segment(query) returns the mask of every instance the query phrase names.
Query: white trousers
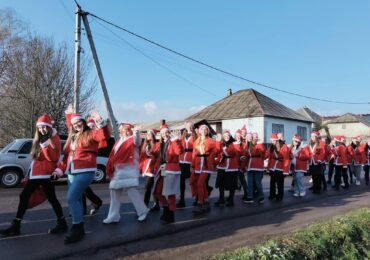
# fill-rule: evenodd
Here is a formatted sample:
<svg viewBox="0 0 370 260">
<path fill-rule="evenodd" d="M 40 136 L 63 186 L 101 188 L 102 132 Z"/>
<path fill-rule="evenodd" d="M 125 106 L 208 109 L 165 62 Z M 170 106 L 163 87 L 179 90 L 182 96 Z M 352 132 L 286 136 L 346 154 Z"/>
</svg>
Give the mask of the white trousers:
<svg viewBox="0 0 370 260">
<path fill-rule="evenodd" d="M 107 218 L 114 221 L 119 221 L 120 217 L 120 209 L 121 203 L 120 199 L 122 194 L 123 189 L 110 189 L 110 199 L 111 197 L 109 212 Z M 149 210 L 145 204 L 143 200 L 143 198 L 136 187 L 131 187 L 133 188 L 128 188 L 127 191 L 129 197 L 134 206 L 138 216 L 139 216 L 145 213 Z"/>
</svg>

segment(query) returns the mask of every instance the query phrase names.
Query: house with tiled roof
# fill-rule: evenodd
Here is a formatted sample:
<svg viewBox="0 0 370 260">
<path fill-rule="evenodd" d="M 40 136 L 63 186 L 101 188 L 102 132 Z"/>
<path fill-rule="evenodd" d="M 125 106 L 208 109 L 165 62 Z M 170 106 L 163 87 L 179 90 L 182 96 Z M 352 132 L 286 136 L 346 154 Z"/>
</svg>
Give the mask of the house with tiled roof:
<svg viewBox="0 0 370 260">
<path fill-rule="evenodd" d="M 244 125 L 246 125 L 248 131 L 258 133 L 260 138 L 264 143 L 268 143 L 271 133 L 283 133 L 289 143 L 294 134 L 299 133 L 306 142 L 311 131 L 313 120 L 264 95 L 253 89 L 245 89 L 232 93 L 230 92 L 226 97 L 212 104 L 200 111 L 188 117 L 187 119 L 195 120 L 204 119 L 219 133 L 226 129 L 230 130 L 233 133 Z"/>
</svg>

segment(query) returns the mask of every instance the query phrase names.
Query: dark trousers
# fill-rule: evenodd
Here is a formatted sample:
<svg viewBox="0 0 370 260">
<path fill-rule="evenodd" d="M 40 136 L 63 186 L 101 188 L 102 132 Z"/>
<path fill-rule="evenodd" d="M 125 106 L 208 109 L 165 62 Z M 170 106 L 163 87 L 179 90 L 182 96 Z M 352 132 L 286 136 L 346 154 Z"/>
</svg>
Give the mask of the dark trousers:
<svg viewBox="0 0 370 260">
<path fill-rule="evenodd" d="M 284 176 L 282 171 L 278 171 L 276 170 L 271 172 L 270 173 L 270 198 L 273 198 L 282 199 L 284 195 Z M 277 189 L 277 193 L 276 195 L 276 191 Z"/>
<path fill-rule="evenodd" d="M 146 178 L 145 191 L 144 199 L 144 203 L 147 205 L 149 204 L 152 192 L 152 191 L 154 184 L 154 176 L 152 177 L 147 176 Z"/>
<path fill-rule="evenodd" d="M 369 185 L 369 167 L 370 169 L 369 165 L 365 165 L 364 168 L 365 175 L 365 179 L 366 185 Z"/>
<path fill-rule="evenodd" d="M 186 179 L 189 179 L 191 174 L 190 169 L 190 164 L 180 163 L 181 174 L 180 179 L 180 200 L 184 201 L 185 197 Z"/>
<path fill-rule="evenodd" d="M 23 219 L 25 213 L 28 207 L 28 202 L 30 198 L 33 193 L 40 185 L 43 189 L 48 200 L 52 206 L 55 213 L 58 219 L 59 219 L 63 217 L 63 213 L 62 208 L 56 196 L 54 186 L 49 179 L 30 179 L 27 184 L 24 188 L 20 195 L 20 199 L 16 216 L 16 218 L 21 219 Z"/>
<path fill-rule="evenodd" d="M 334 159 L 331 159 L 329 162 L 328 177 L 328 182 L 331 183 L 333 175 L 334 169 Z"/>
<path fill-rule="evenodd" d="M 244 197 L 247 198 L 247 183 L 245 178 L 245 174 L 243 172 L 239 171 L 238 172 L 238 176 L 239 180 L 244 192 Z"/>
<path fill-rule="evenodd" d="M 321 179 L 323 190 L 327 190 L 327 184 L 325 176 L 326 166 L 325 162 L 324 164 L 323 162 L 321 165 Z"/>
<path fill-rule="evenodd" d="M 311 174 L 312 174 L 312 178 L 313 184 L 312 189 L 314 193 L 320 193 L 321 191 L 321 186 L 322 178 L 321 180 L 322 170 L 322 165 L 320 164 L 314 165 L 316 164 L 311 164 L 309 169 Z"/>
<path fill-rule="evenodd" d="M 344 184 L 346 188 L 349 187 L 348 179 L 347 168 L 343 168 L 343 166 L 341 165 L 336 165 L 335 168 L 335 174 L 334 178 L 335 182 L 335 188 L 338 189 L 340 185 L 342 177 L 343 177 Z"/>
<path fill-rule="evenodd" d="M 87 211 L 87 205 L 86 198 L 90 200 L 94 205 L 100 206 L 102 204 L 102 200 L 97 196 L 89 186 L 85 191 L 82 197 L 83 209 L 85 215 Z"/>
<path fill-rule="evenodd" d="M 223 187 L 219 187 L 219 201 L 224 201 L 225 195 L 225 188 Z M 230 189 L 229 192 L 229 196 L 227 200 L 230 202 L 233 202 L 235 191 L 235 189 Z"/>
</svg>

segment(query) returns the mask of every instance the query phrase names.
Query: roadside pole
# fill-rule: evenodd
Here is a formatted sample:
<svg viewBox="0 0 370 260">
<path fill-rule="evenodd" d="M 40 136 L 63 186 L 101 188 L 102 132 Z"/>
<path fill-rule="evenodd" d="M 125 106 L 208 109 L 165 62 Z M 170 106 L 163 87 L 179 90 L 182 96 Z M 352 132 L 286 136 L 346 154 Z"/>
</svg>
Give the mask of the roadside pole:
<svg viewBox="0 0 370 260">
<path fill-rule="evenodd" d="M 75 41 L 75 50 L 74 71 L 74 98 L 73 107 L 75 112 L 77 113 L 79 112 L 79 108 L 80 82 L 80 63 L 81 43 L 81 10 L 79 6 L 77 6 L 76 9 L 76 20 Z"/>
</svg>

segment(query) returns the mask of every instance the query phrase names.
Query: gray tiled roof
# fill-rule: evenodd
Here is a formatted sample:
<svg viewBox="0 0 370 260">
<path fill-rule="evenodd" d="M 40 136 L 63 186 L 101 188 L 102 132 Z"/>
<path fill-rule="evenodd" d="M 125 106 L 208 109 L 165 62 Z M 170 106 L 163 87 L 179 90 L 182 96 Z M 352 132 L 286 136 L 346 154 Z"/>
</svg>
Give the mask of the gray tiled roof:
<svg viewBox="0 0 370 260">
<path fill-rule="evenodd" d="M 327 121 L 326 124 L 344 123 L 362 123 L 370 127 L 370 121 L 367 120 L 367 118 L 359 115 L 355 115 L 351 113 L 348 113 L 336 118 L 332 120 Z"/>
<path fill-rule="evenodd" d="M 322 117 L 318 114 L 313 111 L 307 107 L 303 107 L 299 109 L 296 112 L 306 117 L 307 117 L 313 121 L 317 123 L 321 123 L 322 121 Z"/>
<path fill-rule="evenodd" d="M 299 121 L 312 122 L 314 121 L 309 118 L 304 116 L 266 96 L 253 89 L 247 89 L 243 90 L 240 90 L 235 93 L 216 102 L 187 118 L 189 119 L 202 118 L 211 121 L 218 121 L 224 119 L 244 118 L 253 117 L 265 116 L 281 118 Z"/>
</svg>

